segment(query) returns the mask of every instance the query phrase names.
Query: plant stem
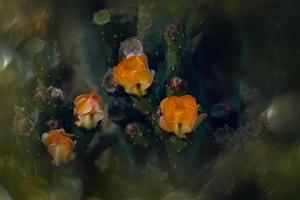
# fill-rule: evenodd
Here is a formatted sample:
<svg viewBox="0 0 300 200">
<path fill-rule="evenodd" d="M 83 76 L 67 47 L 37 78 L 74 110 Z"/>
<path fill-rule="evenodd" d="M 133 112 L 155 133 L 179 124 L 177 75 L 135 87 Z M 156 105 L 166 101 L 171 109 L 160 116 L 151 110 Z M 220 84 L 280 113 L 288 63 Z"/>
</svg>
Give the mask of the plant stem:
<svg viewBox="0 0 300 200">
<path fill-rule="evenodd" d="M 184 42 L 184 34 L 182 30 L 182 28 L 175 24 L 171 24 L 166 27 L 165 32 L 165 38 L 167 46 L 166 58 L 166 69 L 165 74 L 167 79 L 169 79 L 180 74 L 181 68 L 182 55 Z"/>
</svg>

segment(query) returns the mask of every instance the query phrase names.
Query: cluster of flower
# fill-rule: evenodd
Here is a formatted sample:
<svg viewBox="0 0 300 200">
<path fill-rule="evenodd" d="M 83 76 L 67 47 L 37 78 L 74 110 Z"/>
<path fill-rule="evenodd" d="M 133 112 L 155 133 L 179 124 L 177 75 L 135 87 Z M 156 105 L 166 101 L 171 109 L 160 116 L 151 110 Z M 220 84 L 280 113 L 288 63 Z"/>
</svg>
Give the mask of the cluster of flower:
<svg viewBox="0 0 300 200">
<path fill-rule="evenodd" d="M 178 76 L 178 73 L 174 73 L 176 63 L 172 63 L 172 59 L 176 61 L 182 55 L 178 55 L 170 50 L 169 61 L 168 65 L 172 65 L 171 76 L 166 78 L 166 91 L 164 97 L 160 102 L 157 108 L 156 104 L 154 109 L 143 110 L 143 105 L 135 107 L 153 122 L 150 130 L 150 134 L 157 135 L 157 128 L 160 130 L 159 137 L 164 140 L 164 135 L 168 135 L 179 140 L 187 140 L 187 135 L 194 132 L 200 122 L 207 116 L 206 113 L 200 113 L 200 106 L 192 95 L 178 92 L 185 89 L 187 84 L 183 79 Z M 121 46 L 122 55 L 119 63 L 110 71 L 109 76 L 105 77 L 104 82 L 109 85 L 105 90 L 113 91 L 114 87 L 118 87 L 133 99 L 134 104 L 143 104 L 146 102 L 141 100 L 146 100 L 151 103 L 151 99 L 147 99 L 151 92 L 151 88 L 155 83 L 155 72 L 148 67 L 148 59 L 143 50 L 143 46 L 140 40 L 136 38 L 126 40 Z M 102 99 L 97 91 L 77 96 L 74 101 L 74 122 L 76 126 L 89 130 L 95 128 L 106 115 L 104 108 L 104 104 Z M 57 165 L 67 162 L 75 158 L 75 146 L 76 142 L 72 139 L 72 135 L 67 133 L 61 129 L 54 129 L 49 132 L 42 135 L 42 141 L 48 147 L 48 151 L 53 158 L 53 163 Z M 134 127 L 132 123 L 125 128 L 125 132 L 129 132 L 131 137 L 142 128 L 137 123 Z M 169 40 L 170 43 L 174 43 L 175 37 L 178 33 L 177 27 L 173 25 L 167 28 L 167 35 L 171 34 L 173 39 Z"/>
</svg>

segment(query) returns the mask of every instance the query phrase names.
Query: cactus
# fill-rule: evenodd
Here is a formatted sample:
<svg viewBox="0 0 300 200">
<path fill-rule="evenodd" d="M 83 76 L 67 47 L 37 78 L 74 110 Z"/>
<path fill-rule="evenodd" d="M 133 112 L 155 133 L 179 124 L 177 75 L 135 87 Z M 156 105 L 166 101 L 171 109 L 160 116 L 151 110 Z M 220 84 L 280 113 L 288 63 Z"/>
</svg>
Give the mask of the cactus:
<svg viewBox="0 0 300 200">
<path fill-rule="evenodd" d="M 81 161 L 85 167 L 91 169 L 91 174 L 96 173 L 95 161 L 107 148 L 122 152 L 122 158 L 126 158 L 126 166 L 138 165 L 133 157 L 137 156 L 130 151 L 137 149 L 141 150 L 143 155 L 155 153 L 159 157 L 168 158 L 170 173 L 176 172 L 179 159 L 178 154 L 184 152 L 187 147 L 191 145 L 192 134 L 198 125 L 199 121 L 198 105 L 191 113 L 196 116 L 188 125 L 179 123 L 168 131 L 161 123 L 163 114 L 160 103 L 167 97 L 179 97 L 188 95 L 188 82 L 184 79 L 182 71 L 186 44 L 185 26 L 181 23 L 166 25 L 163 35 L 158 34 L 158 30 L 152 31 L 151 26 L 158 18 L 153 16 L 154 10 L 153 3 L 145 1 L 140 1 L 137 5 L 136 21 L 129 20 L 124 22 L 119 22 L 123 16 L 122 12 L 109 8 L 96 11 L 93 16 L 93 23 L 99 33 L 102 40 L 110 49 L 105 54 L 111 56 L 106 63 L 111 64 L 111 68 L 96 83 L 94 77 L 90 77 L 89 69 L 83 72 L 86 54 L 82 55 L 79 62 L 71 66 L 64 65 L 64 61 L 61 57 L 56 41 L 47 37 L 33 37 L 24 44 L 23 52 L 30 58 L 29 62 L 35 70 L 37 79 L 31 101 L 36 115 L 34 120 L 16 111 L 16 121 L 22 118 L 22 124 L 14 123 L 17 131 L 26 133 L 30 132 L 35 138 L 34 143 L 40 148 L 44 149 L 43 157 L 48 158 L 48 163 L 53 162 L 58 168 L 71 167 Z M 74 84 L 73 79 L 66 83 L 62 79 L 63 74 L 69 70 L 77 74 L 79 67 L 80 79 L 86 81 L 88 87 L 75 86 L 70 91 L 68 87 L 70 83 Z M 116 34 L 115 26 L 120 30 L 133 25 L 137 25 L 137 36 L 124 38 L 131 34 Z M 113 126 L 114 131 L 110 132 L 105 123 L 110 123 L 109 127 Z M 85 94 L 89 90 L 96 90 L 100 84 L 99 91 Z M 158 63 L 154 58 L 157 55 L 162 61 Z M 69 55 L 67 59 L 73 58 Z M 80 50 L 75 52 L 80 54 Z M 158 43 L 150 43 L 154 41 Z M 121 133 L 117 133 L 120 129 Z"/>
<path fill-rule="evenodd" d="M 165 131 L 161 123 L 162 118 L 159 106 L 159 102 L 166 97 L 171 97 L 175 95 L 180 97 L 187 93 L 187 82 L 180 77 L 182 69 L 182 63 L 184 51 L 185 38 L 182 26 L 171 24 L 166 27 L 164 34 L 167 48 L 165 58 L 165 64 L 155 69 L 159 72 L 151 73 L 155 76 L 158 75 L 153 82 L 148 82 L 152 85 L 147 91 L 142 93 L 130 92 L 128 84 L 131 84 L 130 87 L 138 87 L 139 83 L 143 83 L 148 79 L 144 79 L 143 74 L 139 72 L 140 68 L 134 68 L 134 66 L 140 66 L 146 70 L 149 70 L 147 65 L 148 61 L 144 61 L 146 56 L 143 50 L 142 42 L 137 38 L 129 38 L 122 43 L 119 50 L 119 54 L 121 59 L 119 64 L 113 68 L 112 73 L 108 72 L 104 84 L 104 88 L 113 96 L 119 96 L 116 92 L 118 87 L 122 87 L 127 92 L 131 99 L 133 107 L 140 111 L 144 117 L 143 118 L 142 122 L 130 122 L 125 128 L 127 137 L 132 143 L 146 147 L 154 143 L 152 142 L 157 140 L 153 138 L 159 138 L 165 146 L 168 157 L 170 160 L 170 168 L 172 171 L 176 170 L 177 154 L 183 151 L 189 144 L 188 138 L 185 136 L 186 132 L 183 132 L 177 135 L 167 132 L 174 132 L 173 130 Z M 133 71 L 124 71 L 122 75 L 120 67 L 126 67 L 127 69 Z M 144 56 L 142 61 L 136 61 L 133 59 L 138 59 L 140 55 Z M 127 76 L 134 76 L 135 73 L 138 79 L 133 79 Z M 197 109 L 191 112 L 196 112 L 195 117 L 199 118 Z M 192 120 L 192 126 L 196 126 L 196 122 Z M 128 60 L 131 64 L 127 66 L 126 61 Z M 157 93 L 154 91 L 163 91 L 163 93 Z M 140 63 L 146 63 L 145 67 Z M 187 132 L 193 132 L 192 128 Z M 200 123 L 202 119 L 199 114 Z M 148 136 L 152 134 L 152 138 Z M 178 126 L 182 126 L 180 123 Z M 182 130 L 184 130 L 185 124 Z"/>
<path fill-rule="evenodd" d="M 278 1 L 170 0 L 110 0 L 96 1 L 72 0 L 60 1 L 16 0 L 0 1 L 0 97 L 1 102 L 0 123 L 0 198 L 29 200 L 36 199 L 87 199 L 164 199 L 292 199 L 298 196 L 299 176 L 299 93 L 297 62 L 298 51 L 297 36 L 297 6 Z M 12 118 L 14 123 L 5 123 Z"/>
</svg>

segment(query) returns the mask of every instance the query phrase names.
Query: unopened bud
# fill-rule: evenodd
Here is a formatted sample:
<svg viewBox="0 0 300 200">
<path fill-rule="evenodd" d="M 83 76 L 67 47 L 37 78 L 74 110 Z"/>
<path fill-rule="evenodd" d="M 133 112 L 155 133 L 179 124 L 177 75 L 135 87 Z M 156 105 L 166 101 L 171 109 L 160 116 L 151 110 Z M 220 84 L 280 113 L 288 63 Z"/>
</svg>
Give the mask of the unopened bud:
<svg viewBox="0 0 300 200">
<path fill-rule="evenodd" d="M 139 123 L 137 122 L 132 122 L 128 124 L 127 124 L 125 128 L 125 133 L 130 136 L 131 134 L 131 136 L 137 134 L 139 130 Z"/>
<path fill-rule="evenodd" d="M 16 106 L 15 107 L 15 115 L 13 125 L 13 127 L 16 132 L 16 134 L 21 135 L 29 135 L 33 130 L 36 124 L 37 119 L 38 115 L 36 111 L 30 111 L 24 107 Z"/>
<path fill-rule="evenodd" d="M 37 88 L 34 94 L 33 100 L 36 102 L 41 103 L 46 101 L 48 97 L 48 96 L 47 92 L 43 89 Z"/>
<path fill-rule="evenodd" d="M 124 58 L 129 58 L 129 57 L 143 54 L 143 44 L 140 40 L 139 38 L 135 37 L 131 37 L 122 42 L 119 51 L 119 59 L 120 61 L 126 59 Z"/>
<path fill-rule="evenodd" d="M 121 87 L 115 83 L 113 76 L 112 70 L 110 68 L 106 74 L 105 74 L 102 84 L 103 88 L 108 94 L 116 96 L 121 96 L 125 95 L 125 93 Z"/>
<path fill-rule="evenodd" d="M 63 101 L 64 99 L 64 94 L 62 90 L 58 88 L 51 86 L 49 88 L 48 86 L 47 92 L 52 99 L 59 100 Z"/>
<path fill-rule="evenodd" d="M 210 121 L 215 128 L 221 128 L 227 125 L 233 128 L 234 128 L 237 126 L 238 120 L 238 113 L 236 109 L 231 105 L 227 103 L 219 103 L 214 105 L 213 105 L 211 109 L 210 110 L 209 117 Z"/>
<path fill-rule="evenodd" d="M 180 92 L 181 91 L 187 88 L 187 82 L 181 78 L 179 77 L 174 77 L 170 79 L 167 84 L 167 88 L 173 92 L 174 93 Z"/>
<path fill-rule="evenodd" d="M 49 130 L 53 130 L 61 128 L 60 127 L 59 122 L 55 119 L 51 119 L 47 121 L 46 124 L 48 126 Z"/>
<path fill-rule="evenodd" d="M 182 30 L 180 26 L 176 24 L 169 24 L 171 25 L 167 25 L 164 33 L 166 38 L 167 37 L 173 38 L 176 39 L 173 37 L 179 36 L 177 35 L 182 34 Z"/>
</svg>

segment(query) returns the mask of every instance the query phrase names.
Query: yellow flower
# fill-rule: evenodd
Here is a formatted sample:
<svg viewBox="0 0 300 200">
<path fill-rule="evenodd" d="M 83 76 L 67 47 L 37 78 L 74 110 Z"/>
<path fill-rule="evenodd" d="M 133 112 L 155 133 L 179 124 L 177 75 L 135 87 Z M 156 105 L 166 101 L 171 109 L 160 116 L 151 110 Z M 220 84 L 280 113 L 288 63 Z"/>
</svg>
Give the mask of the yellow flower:
<svg viewBox="0 0 300 200">
<path fill-rule="evenodd" d="M 197 125 L 206 117 L 205 113 L 198 115 L 199 104 L 198 106 L 194 97 L 190 95 L 186 95 L 180 97 L 174 96 L 168 97 L 163 100 L 160 104 L 160 108 L 162 114 L 159 120 L 159 124 L 162 129 L 168 132 L 174 133 L 181 138 L 185 137 L 185 134 L 191 132 L 196 129 Z"/>
<path fill-rule="evenodd" d="M 76 97 L 74 101 L 75 107 L 74 111 L 75 123 L 77 126 L 86 128 L 88 130 L 96 127 L 99 121 L 103 119 L 105 114 L 102 100 L 99 94 L 95 92 L 92 92 L 92 93 L 80 95 Z"/>
<path fill-rule="evenodd" d="M 49 154 L 53 157 L 52 163 L 58 166 L 62 164 L 65 164 L 74 159 L 76 155 L 74 151 L 75 147 L 75 142 L 71 139 L 72 135 L 67 133 L 66 133 L 64 129 L 54 129 L 56 130 L 52 130 L 48 133 L 44 133 L 42 136 L 42 142 L 47 146 Z"/>
<path fill-rule="evenodd" d="M 142 55 L 132 56 L 120 62 L 117 66 L 113 68 L 113 73 L 114 81 L 119 85 L 123 87 L 128 94 L 133 94 L 138 96 L 142 96 L 147 94 L 147 90 L 151 85 L 153 81 L 153 76 L 151 72 L 148 67 L 148 61 L 146 55 Z"/>
</svg>

